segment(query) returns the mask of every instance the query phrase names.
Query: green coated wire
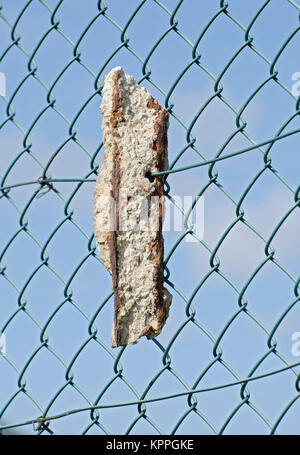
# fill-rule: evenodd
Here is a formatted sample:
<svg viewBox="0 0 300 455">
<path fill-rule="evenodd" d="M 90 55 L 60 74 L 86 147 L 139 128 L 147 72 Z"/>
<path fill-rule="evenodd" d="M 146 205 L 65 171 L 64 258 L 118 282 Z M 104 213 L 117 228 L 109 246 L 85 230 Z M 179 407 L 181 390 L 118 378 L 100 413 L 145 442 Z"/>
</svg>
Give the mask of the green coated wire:
<svg viewBox="0 0 300 455">
<path fill-rule="evenodd" d="M 7 429 L 19 426 L 31 425 L 34 423 L 44 422 L 58 419 L 82 412 L 91 410 L 92 409 L 101 409 L 116 408 L 154 402 L 161 401 L 191 394 L 208 392 L 226 388 L 241 384 L 245 382 L 249 382 L 254 381 L 268 377 L 272 375 L 280 373 L 300 365 L 300 362 L 293 363 L 279 369 L 270 371 L 266 373 L 223 384 L 199 389 L 192 389 L 187 391 L 156 397 L 126 402 L 115 403 L 98 405 L 94 406 L 70 410 L 56 415 L 44 417 L 39 417 L 33 420 L 29 420 L 21 423 L 10 425 L 5 425 L 0 428 Z M 294 398 L 297 399 L 298 395 Z"/>
</svg>

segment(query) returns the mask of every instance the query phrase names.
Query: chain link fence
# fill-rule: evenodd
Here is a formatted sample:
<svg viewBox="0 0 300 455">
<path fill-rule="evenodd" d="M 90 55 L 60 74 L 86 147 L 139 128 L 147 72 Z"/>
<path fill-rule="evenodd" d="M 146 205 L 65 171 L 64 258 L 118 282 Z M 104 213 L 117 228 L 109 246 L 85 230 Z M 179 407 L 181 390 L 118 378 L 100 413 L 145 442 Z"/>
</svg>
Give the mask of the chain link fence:
<svg viewBox="0 0 300 455">
<path fill-rule="evenodd" d="M 294 0 L 240 1 L 149 0 L 137 1 L 3 0 L 1 6 L 1 90 L 0 117 L 1 235 L 0 241 L 1 349 L 0 432 L 47 434 L 154 434 L 299 433 L 299 322 L 299 151 L 299 101 L 297 68 L 300 6 Z M 164 190 L 175 220 L 180 215 L 182 227 L 165 230 L 165 283 L 174 296 L 169 318 L 161 335 L 154 340 L 141 340 L 137 345 L 115 349 L 110 348 L 110 330 L 113 314 L 110 276 L 97 255 L 92 226 L 92 195 L 97 172 L 103 160 L 99 108 L 105 73 L 118 64 L 131 74 L 170 112 L 169 159 Z M 205 202 L 204 235 L 200 237 L 190 220 L 203 198 Z M 180 202 L 185 195 L 189 203 Z"/>
</svg>

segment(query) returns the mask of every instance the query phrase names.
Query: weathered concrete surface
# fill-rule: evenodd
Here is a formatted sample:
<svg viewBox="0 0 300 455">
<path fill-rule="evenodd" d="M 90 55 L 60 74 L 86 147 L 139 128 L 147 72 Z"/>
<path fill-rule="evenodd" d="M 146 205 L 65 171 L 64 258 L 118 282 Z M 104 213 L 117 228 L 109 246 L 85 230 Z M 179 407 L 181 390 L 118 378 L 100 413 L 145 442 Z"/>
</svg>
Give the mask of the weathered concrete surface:
<svg viewBox="0 0 300 455">
<path fill-rule="evenodd" d="M 116 67 L 106 76 L 103 91 L 103 100 L 101 106 L 103 138 L 105 151 L 104 163 L 99 173 L 94 194 L 94 230 L 101 258 L 112 276 L 112 285 L 114 293 L 114 321 L 111 340 L 113 347 L 136 343 L 142 335 L 152 338 L 160 333 L 168 315 L 172 296 L 163 286 L 163 256 L 164 252 L 162 232 L 163 208 L 163 176 L 157 176 L 149 180 L 146 174 L 162 171 L 167 167 L 167 142 L 168 114 L 151 96 L 144 87 L 139 87 L 133 77 L 126 75 L 120 67 Z"/>
</svg>

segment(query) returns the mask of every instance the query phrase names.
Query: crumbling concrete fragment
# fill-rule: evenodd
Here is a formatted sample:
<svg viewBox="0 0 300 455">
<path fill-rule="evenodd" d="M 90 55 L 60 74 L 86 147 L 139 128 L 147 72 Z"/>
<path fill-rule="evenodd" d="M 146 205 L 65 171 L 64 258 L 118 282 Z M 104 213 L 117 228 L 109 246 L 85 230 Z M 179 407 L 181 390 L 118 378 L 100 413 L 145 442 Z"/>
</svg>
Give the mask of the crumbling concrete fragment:
<svg viewBox="0 0 300 455">
<path fill-rule="evenodd" d="M 163 176 L 147 177 L 152 173 L 162 171 L 167 168 L 167 143 L 168 113 L 151 96 L 145 88 L 138 85 L 132 76 L 125 74 L 121 67 L 115 67 L 106 77 L 102 93 L 103 99 L 101 106 L 103 139 L 105 151 L 104 163 L 100 170 L 94 193 L 94 229 L 100 256 L 112 276 L 112 286 L 114 293 L 114 318 L 111 341 L 113 347 L 134 344 L 144 335 L 149 339 L 159 335 L 168 316 L 172 296 L 163 286 L 163 261 L 164 249 L 162 232 L 163 212 Z"/>
</svg>

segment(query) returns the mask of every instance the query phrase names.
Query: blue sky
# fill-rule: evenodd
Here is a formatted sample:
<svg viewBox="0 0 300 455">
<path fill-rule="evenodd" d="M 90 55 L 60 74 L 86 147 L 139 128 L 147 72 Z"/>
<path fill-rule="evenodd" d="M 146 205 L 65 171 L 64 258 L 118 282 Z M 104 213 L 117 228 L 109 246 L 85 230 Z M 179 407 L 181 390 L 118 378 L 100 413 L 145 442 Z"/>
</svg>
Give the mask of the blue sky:
<svg viewBox="0 0 300 455">
<path fill-rule="evenodd" d="M 7 358 L 0 357 L 1 390 L 0 409 L 18 389 L 18 374 L 8 359 L 21 371 L 30 357 L 40 345 L 41 328 L 61 304 L 46 330 L 51 349 L 69 365 L 76 352 L 87 340 L 89 322 L 110 292 L 110 275 L 96 258 L 89 256 L 73 278 L 73 272 L 89 252 L 88 241 L 92 234 L 92 202 L 94 183 L 87 182 L 73 195 L 77 183 L 54 183 L 57 190 L 31 199 L 38 185 L 13 188 L 1 201 L 1 252 L 23 223 L 28 221 L 28 232 L 21 230 L 3 256 L 7 278 L 0 276 L 1 326 L 5 328 Z M 31 156 L 25 153 L 17 160 L 4 184 L 9 185 L 38 179 L 51 156 L 76 131 L 76 139 L 66 143 L 48 169 L 52 178 L 84 178 L 91 170 L 91 160 L 101 143 L 100 95 L 93 96 L 77 119 L 76 114 L 95 91 L 94 78 L 121 43 L 119 28 L 100 14 L 78 45 L 82 65 L 74 60 L 53 87 L 54 108 L 49 108 L 33 123 L 48 104 L 47 93 L 59 74 L 73 58 L 74 45 L 97 12 L 97 1 L 64 0 L 57 12 L 61 34 L 56 30 L 50 31 L 34 57 L 35 76 L 29 76 L 15 95 L 12 103 L 20 130 L 10 121 L 0 129 L 1 156 L 0 175 L 4 176 L 10 164 L 29 143 Z M 177 168 L 215 157 L 222 145 L 236 129 L 236 115 L 259 85 L 270 76 L 270 66 L 284 42 L 299 25 L 299 13 L 291 0 L 270 0 L 250 30 L 255 50 L 245 47 L 221 78 L 223 100 L 215 96 L 200 115 L 192 130 L 198 154 L 190 148 L 178 159 Z M 197 286 L 211 270 L 210 256 L 224 232 L 236 218 L 236 204 L 251 181 L 264 168 L 263 153 L 257 149 L 215 164 L 218 186 L 212 183 L 204 192 L 205 208 L 203 243 L 181 242 L 168 263 L 173 301 L 167 325 L 157 339 L 164 349 L 186 319 L 184 296 L 188 300 Z M 177 119 L 188 127 L 199 110 L 213 96 L 215 80 L 235 53 L 245 42 L 245 33 L 233 18 L 246 28 L 264 2 L 229 0 L 228 15 L 221 13 L 205 33 L 197 48 L 201 66 L 193 64 L 178 83 L 168 102 L 174 104 L 169 129 L 169 163 L 173 161 L 187 143 L 186 130 Z M 192 302 L 200 328 L 192 320 L 186 324 L 170 348 L 171 368 L 190 387 L 214 358 L 213 345 L 205 330 L 217 339 L 238 308 L 238 294 L 219 273 L 213 272 L 200 288 Z M 246 221 L 266 239 L 294 203 L 294 190 L 299 186 L 299 167 L 298 138 L 296 134 L 273 144 L 270 155 L 275 173 L 266 168 L 242 202 Z M 296 99 L 292 94 L 292 75 L 300 70 L 299 54 L 300 34 L 296 33 L 275 64 L 280 83 L 270 79 L 244 109 L 242 117 L 247 123 L 245 132 L 256 144 L 273 137 L 296 109 Z M 102 345 L 92 339 L 82 350 L 72 367 L 74 382 L 89 398 L 82 398 L 75 387 L 68 385 L 50 407 L 49 415 L 88 406 L 115 375 L 113 358 L 120 351 L 110 349 L 110 330 L 113 317 L 111 297 L 94 320 Z M 244 404 L 226 427 L 225 433 L 268 433 L 270 428 L 251 406 L 258 408 L 273 426 L 286 405 L 297 395 L 294 372 L 288 371 L 249 383 L 250 405 Z M 0 70 L 6 75 L 7 94 L 0 102 L 0 123 L 7 118 L 7 105 L 17 87 L 28 73 L 28 60 L 42 37 L 51 26 L 51 14 L 43 2 L 33 0 L 18 23 L 16 30 L 27 56 L 16 46 L 12 47 L 1 61 Z M 293 280 L 277 265 L 269 261 L 257 274 L 245 291 L 249 311 L 270 331 L 288 306 L 295 298 Z M 265 242 L 244 223 L 238 221 L 218 250 L 221 271 L 240 291 L 265 257 Z M 255 364 L 268 350 L 266 334 L 248 314 L 241 312 L 221 339 L 222 357 L 240 378 L 247 377 Z M 192 60 L 192 46 L 172 29 L 155 50 L 148 62 L 152 83 L 145 80 L 141 83 L 164 105 L 165 97 L 181 72 Z M 224 389 L 197 394 L 199 415 L 191 412 L 176 431 L 180 434 L 210 434 L 221 429 L 225 420 L 240 402 L 240 385 Z M 44 410 L 65 381 L 66 368 L 49 349 L 42 346 L 25 371 L 26 389 Z M 146 0 L 127 30 L 130 46 L 144 62 L 154 45 L 170 26 L 170 16 L 157 1 Z M 140 395 L 154 376 L 163 367 L 161 350 L 155 342 L 142 339 L 137 345 L 126 348 L 121 358 L 124 376 Z M 184 0 L 177 12 L 178 31 L 194 44 L 209 21 L 221 9 L 219 0 Z M 297 281 L 299 274 L 299 214 L 297 208 L 286 220 L 272 241 L 276 260 Z M 170 433 L 179 419 L 188 409 L 187 397 L 146 404 L 146 415 L 165 433 Z M 197 196 L 209 183 L 208 165 L 169 175 L 170 196 Z M 295 305 L 276 331 L 277 349 L 290 364 L 299 361 L 291 352 L 293 333 L 299 331 L 299 305 Z M 100 411 L 99 422 L 112 434 L 124 433 L 138 415 L 137 405 Z M 43 413 L 22 391 L 8 407 L 1 421 L 3 425 L 34 419 Z M 106 64 L 99 80 L 101 84 L 107 71 L 118 65 L 138 80 L 143 77 L 141 61 L 124 47 Z M 51 422 L 50 428 L 57 434 L 82 432 L 90 423 L 89 412 L 83 412 Z M 122 28 L 141 1 L 107 0 L 107 15 Z M 185 391 L 184 387 L 171 371 L 165 370 L 146 396 L 150 398 Z M 132 401 L 137 397 L 119 377 L 101 398 L 103 404 Z M 234 381 L 235 377 L 216 361 L 197 386 L 203 388 Z M 278 432 L 299 434 L 300 404 L 296 401 L 278 427 Z M 26 2 L 2 0 L 2 13 L 12 25 Z M 255 372 L 261 374 L 284 367 L 284 363 L 271 352 Z M 225 149 L 224 154 L 235 152 L 252 144 L 239 132 Z M 1 54 L 12 43 L 9 25 L 0 20 Z M 18 305 L 18 292 L 14 286 L 24 291 L 28 313 L 21 311 L 6 325 Z M 143 418 L 133 427 L 132 434 L 155 433 L 153 427 Z M 164 232 L 166 255 L 183 232 Z M 46 248 L 51 268 L 41 264 L 41 251 L 50 235 L 65 218 Z M 71 279 L 72 301 L 65 302 L 65 285 Z M 283 132 L 300 128 L 297 116 Z M 97 166 L 104 162 L 102 147 L 94 160 Z M 172 12 L 177 1 L 169 0 L 162 3 Z M 34 433 L 32 426 L 20 427 L 19 432 Z M 88 433 L 101 434 L 102 430 L 94 425 Z M 47 2 L 49 9 L 56 8 L 57 0 Z M 74 128 L 70 134 L 69 126 L 75 118 Z M 26 207 L 25 219 L 19 216 Z M 31 315 L 38 321 L 40 327 L 32 321 Z"/>
</svg>

